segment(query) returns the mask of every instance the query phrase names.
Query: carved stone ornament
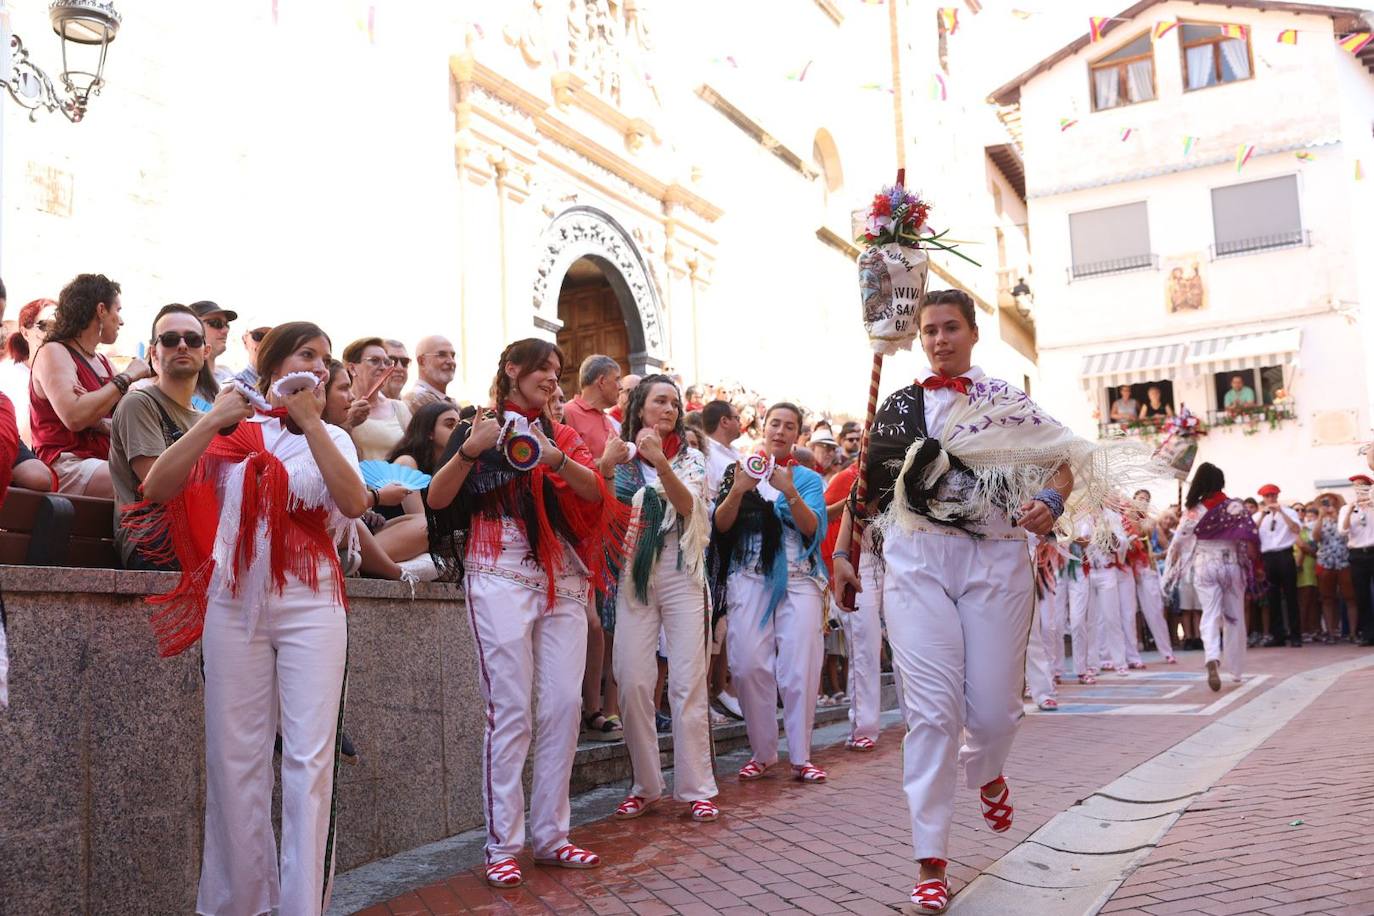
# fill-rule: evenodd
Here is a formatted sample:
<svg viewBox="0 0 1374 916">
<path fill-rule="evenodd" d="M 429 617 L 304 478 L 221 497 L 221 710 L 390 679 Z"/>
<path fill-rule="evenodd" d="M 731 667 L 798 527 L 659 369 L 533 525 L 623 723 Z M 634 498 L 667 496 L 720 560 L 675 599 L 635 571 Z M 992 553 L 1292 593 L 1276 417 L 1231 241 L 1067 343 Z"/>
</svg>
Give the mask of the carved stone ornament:
<svg viewBox="0 0 1374 916">
<path fill-rule="evenodd" d="M 574 207 L 563 212 L 549 226 L 539 242 L 539 257 L 533 284 L 533 303 L 536 319 L 556 317 L 558 297 L 563 279 L 572 263 L 585 256 L 593 256 L 608 262 L 618 273 L 633 300 L 640 328 L 629 327 L 632 349 L 640 347 L 651 360 L 665 358 L 659 294 L 640 252 L 624 229 L 606 213 L 590 207 Z"/>
</svg>

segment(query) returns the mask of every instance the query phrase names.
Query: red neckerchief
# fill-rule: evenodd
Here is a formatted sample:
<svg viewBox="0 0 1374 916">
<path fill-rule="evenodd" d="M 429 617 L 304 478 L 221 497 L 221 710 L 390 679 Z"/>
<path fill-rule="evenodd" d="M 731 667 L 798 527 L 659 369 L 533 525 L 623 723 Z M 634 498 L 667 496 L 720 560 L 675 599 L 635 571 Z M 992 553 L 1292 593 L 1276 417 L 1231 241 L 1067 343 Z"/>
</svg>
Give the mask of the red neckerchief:
<svg viewBox="0 0 1374 916">
<path fill-rule="evenodd" d="M 670 460 L 676 457 L 682 446 L 681 437 L 675 432 L 668 435 L 662 439 L 664 455 Z"/>
<path fill-rule="evenodd" d="M 516 413 L 524 417 L 527 421 L 534 422 L 539 420 L 543 413 L 542 408 L 522 408 L 510 400 L 506 400 L 503 405 L 503 411 Z"/>
<path fill-rule="evenodd" d="M 233 593 L 237 595 L 238 573 L 250 567 L 256 554 L 256 529 L 265 516 L 272 584 L 279 595 L 284 591 L 288 572 L 316 591 L 319 587 L 319 567 L 326 563 L 332 571 L 334 599 L 346 607 L 344 584 L 337 549 L 327 528 L 328 510 L 323 507 L 293 507 L 288 474 L 282 462 L 265 448 L 261 423 L 241 422 L 227 435 L 217 435 L 198 461 L 181 493 L 164 505 L 145 501 L 124 507 L 121 522 L 132 541 L 150 557 L 162 561 L 176 559 L 183 574 L 172 592 L 148 597 L 149 604 L 165 605 L 151 616 L 162 657 L 178 654 L 200 638 L 214 572 L 213 547 L 220 516 L 220 504 L 216 494 L 217 469 L 224 464 L 246 464 L 242 488 L 242 506 L 233 559 Z"/>
<path fill-rule="evenodd" d="M 1227 501 L 1228 497 L 1222 491 L 1218 491 L 1203 499 L 1200 503 L 1208 510 L 1214 508 L 1223 502 Z"/>
<path fill-rule="evenodd" d="M 964 376 L 952 377 L 939 374 L 933 374 L 920 383 L 922 388 L 929 391 L 933 391 L 946 388 L 951 389 L 962 395 L 967 395 L 971 380 Z"/>
<path fill-rule="evenodd" d="M 796 463 L 793 456 L 790 452 L 785 458 L 781 459 L 773 458 L 775 466 L 784 468 L 792 466 Z M 766 458 L 771 457 L 771 453 L 765 447 L 757 453 Z"/>
</svg>

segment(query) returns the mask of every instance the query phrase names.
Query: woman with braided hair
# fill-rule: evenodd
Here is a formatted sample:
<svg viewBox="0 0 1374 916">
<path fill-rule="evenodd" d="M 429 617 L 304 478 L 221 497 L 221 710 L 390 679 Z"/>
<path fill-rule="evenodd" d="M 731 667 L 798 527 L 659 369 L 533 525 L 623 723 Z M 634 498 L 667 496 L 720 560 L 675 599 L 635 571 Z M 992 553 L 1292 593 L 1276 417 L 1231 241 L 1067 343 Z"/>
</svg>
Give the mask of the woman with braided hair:
<svg viewBox="0 0 1374 916">
<path fill-rule="evenodd" d="M 744 715 L 752 756 L 739 772 L 741 781 L 759 779 L 778 760 L 777 697 L 781 693 L 789 759 L 796 778 L 807 783 L 823 783 L 828 775 L 809 760 L 821 658 L 824 590 L 827 574 L 819 552 L 825 536 L 826 516 L 823 479 L 813 471 L 795 465 L 791 456 L 802 423 L 801 410 L 783 401 L 768 408 L 763 418 L 764 451 L 736 463 L 726 471 L 716 502 L 708 564 L 714 606 L 727 608 L 727 647 L 730 669 Z"/>
<path fill-rule="evenodd" d="M 628 510 L 609 496 L 587 448 L 574 430 L 549 418 L 544 409 L 556 390 L 565 357 L 552 342 L 529 337 L 507 346 L 499 358 L 488 410 L 454 430 L 427 493 L 432 550 L 462 567 L 470 620 L 478 657 L 480 687 L 486 703 L 482 785 L 487 819 L 486 878 L 491 885 L 508 889 L 524 882 L 516 857 L 524 845 L 525 809 L 521 775 L 530 746 L 532 713 L 537 731 L 530 810 L 534 858 L 537 863 L 579 869 L 598 867 L 600 857 L 569 842 L 569 782 L 577 742 L 587 636 L 586 604 L 591 586 L 606 591 L 623 541 Z"/>
<path fill-rule="evenodd" d="M 612 471 L 615 496 L 632 510 L 629 540 L 615 598 L 617 627 L 613 663 L 634 779 L 629 795 L 616 811 L 618 819 L 636 818 L 661 797 L 664 790 L 653 701 L 657 676 L 656 649 L 663 630 L 668 662 L 668 693 L 672 716 L 675 799 L 689 803 L 693 821 L 714 821 L 720 810 L 711 800 L 718 792 L 712 769 L 706 686 L 706 638 L 709 616 L 705 588 L 705 551 L 710 534 L 705 458 L 686 444 L 681 397 L 675 384 L 665 375 L 648 375 L 630 392 L 620 439 L 633 447 L 632 457 Z"/>
<path fill-rule="evenodd" d="M 866 510 L 880 538 L 882 602 L 908 729 L 904 741 L 904 786 L 911 812 L 914 850 L 921 872 L 910 901 L 923 912 L 942 912 L 950 900 L 945 871 L 958 770 L 961 762 L 970 787 L 979 789 L 984 821 L 996 833 L 1010 828 L 1014 810 L 1002 771 L 1021 719 L 1026 648 L 1034 614 L 1035 590 L 1027 533 L 1048 539 L 1075 485 L 1075 469 L 1084 468 L 1082 502 L 1101 488 L 1090 488 L 1098 450 L 1044 414 L 1024 393 L 971 364 L 978 333 L 974 300 L 961 290 L 930 292 L 915 315 L 930 370 L 889 397 L 875 416 L 866 463 Z M 842 596 L 862 588 L 850 552 L 854 521 L 851 503 L 834 552 L 834 590 Z"/>
</svg>

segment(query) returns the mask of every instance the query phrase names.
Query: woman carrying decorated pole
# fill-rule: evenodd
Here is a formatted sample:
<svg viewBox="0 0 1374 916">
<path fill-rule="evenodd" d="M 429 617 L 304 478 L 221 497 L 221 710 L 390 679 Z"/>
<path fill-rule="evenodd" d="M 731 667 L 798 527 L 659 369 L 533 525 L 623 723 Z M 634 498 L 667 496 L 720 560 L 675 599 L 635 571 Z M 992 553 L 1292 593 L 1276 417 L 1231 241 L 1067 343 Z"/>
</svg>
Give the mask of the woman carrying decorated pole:
<svg viewBox="0 0 1374 916">
<path fill-rule="evenodd" d="M 370 503 L 346 432 L 321 420 L 330 341 L 314 323 L 292 322 L 276 326 L 261 343 L 257 355 L 258 393 L 227 384 L 207 413 L 152 464 L 143 484 L 144 499 L 123 516 L 143 544 L 178 560 L 182 578 L 173 592 L 149 600 L 161 607 L 152 617 L 162 655 L 177 654 L 203 636 L 206 748 L 206 816 L 203 860 L 196 911 L 203 914 L 320 913 L 327 906 L 335 840 L 334 795 L 346 668 L 347 636 L 343 578 L 335 544 Z M 278 730 L 281 736 L 282 838 L 280 869 L 272 825 L 273 749 Z"/>
<path fill-rule="evenodd" d="M 823 481 L 817 473 L 793 464 L 792 453 L 802 421 L 800 408 L 784 401 L 768 408 L 763 418 L 763 452 L 749 456 L 727 469 L 716 503 L 708 563 L 716 605 L 728 608 L 727 647 L 731 674 L 744 715 L 752 758 L 738 771 L 741 781 L 759 779 L 778 760 L 777 697 L 781 693 L 789 759 L 795 778 L 807 783 L 824 783 L 828 774 L 811 762 L 810 755 L 822 646 L 821 632 L 826 574 L 818 549 L 825 536 L 826 516 Z"/>
<path fill-rule="evenodd" d="M 1245 594 L 1257 592 L 1262 575 L 1259 559 L 1259 537 L 1257 525 L 1241 501 L 1229 498 L 1224 492 L 1225 478 L 1221 469 L 1205 461 L 1195 471 L 1184 505 L 1186 513 L 1169 548 L 1165 577 L 1166 587 L 1170 588 L 1188 572 L 1192 573 L 1193 585 L 1202 604 L 1201 635 L 1204 646 L 1208 684 L 1213 691 L 1221 690 L 1220 668 L 1224 668 L 1235 684 L 1242 680 L 1247 641 L 1244 613 Z"/>
<path fill-rule="evenodd" d="M 483 768 L 484 807 L 487 819 L 486 878 L 494 887 L 517 887 L 524 879 L 515 857 L 523 848 L 525 811 L 521 774 L 529 750 L 532 712 L 537 730 L 530 809 L 533 852 L 536 863 L 577 869 L 598 867 L 600 857 L 569 842 L 569 783 L 579 728 L 580 701 L 587 632 L 585 607 L 591 585 L 605 591 L 624 536 L 625 506 L 610 498 L 589 452 L 573 429 L 550 420 L 544 411 L 556 388 L 564 357 L 552 342 L 530 338 L 508 345 L 499 357 L 491 392 L 492 408 L 454 430 L 427 492 L 433 550 L 445 559 L 461 563 L 478 662 L 479 683 L 486 705 Z"/>
<path fill-rule="evenodd" d="M 706 685 L 706 636 L 709 617 L 705 589 L 705 551 L 711 535 L 705 460 L 700 451 L 686 446 L 681 397 L 675 384 L 665 375 L 649 375 L 630 392 L 621 437 L 635 457 L 625 463 L 601 471 L 613 475 L 616 498 L 632 508 L 631 531 L 617 589 L 617 625 L 613 664 L 619 690 L 626 742 L 635 775 L 630 793 L 614 814 L 623 819 L 638 817 L 661 797 L 666 786 L 661 771 L 654 703 L 660 629 L 664 634 L 668 664 L 668 693 L 672 717 L 675 799 L 688 803 L 693 821 L 714 821 L 721 813 L 712 799 L 718 792 L 712 768 Z"/>
</svg>

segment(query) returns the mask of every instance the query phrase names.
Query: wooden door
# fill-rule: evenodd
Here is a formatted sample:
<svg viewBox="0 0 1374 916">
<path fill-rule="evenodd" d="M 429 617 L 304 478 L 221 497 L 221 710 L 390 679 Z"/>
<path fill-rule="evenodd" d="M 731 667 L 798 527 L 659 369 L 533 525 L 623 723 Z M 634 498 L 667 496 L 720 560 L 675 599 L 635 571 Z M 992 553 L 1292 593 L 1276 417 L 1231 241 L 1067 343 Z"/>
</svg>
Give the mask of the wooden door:
<svg viewBox="0 0 1374 916">
<path fill-rule="evenodd" d="M 597 283 L 584 286 L 566 287 L 560 292 L 558 316 L 564 324 L 556 339 L 566 358 L 560 382 L 566 397 L 570 399 L 579 392 L 578 371 L 583 360 L 592 354 L 603 354 L 616 359 L 624 373 L 629 371 L 629 343 L 626 325 L 614 293 L 608 285 Z"/>
</svg>

